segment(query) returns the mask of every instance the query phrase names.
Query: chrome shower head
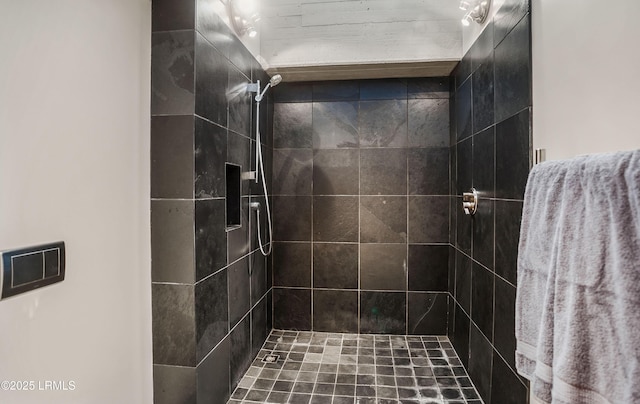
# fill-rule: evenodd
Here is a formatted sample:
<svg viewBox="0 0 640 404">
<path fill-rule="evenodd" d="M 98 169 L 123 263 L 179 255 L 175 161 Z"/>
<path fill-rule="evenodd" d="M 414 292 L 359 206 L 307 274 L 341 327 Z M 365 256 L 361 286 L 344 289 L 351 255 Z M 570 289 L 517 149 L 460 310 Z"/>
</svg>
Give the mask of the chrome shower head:
<svg viewBox="0 0 640 404">
<path fill-rule="evenodd" d="M 277 74 L 272 77 L 271 78 L 269 83 L 271 87 L 275 87 L 277 85 L 282 81 L 282 76 L 279 74 Z"/>
</svg>

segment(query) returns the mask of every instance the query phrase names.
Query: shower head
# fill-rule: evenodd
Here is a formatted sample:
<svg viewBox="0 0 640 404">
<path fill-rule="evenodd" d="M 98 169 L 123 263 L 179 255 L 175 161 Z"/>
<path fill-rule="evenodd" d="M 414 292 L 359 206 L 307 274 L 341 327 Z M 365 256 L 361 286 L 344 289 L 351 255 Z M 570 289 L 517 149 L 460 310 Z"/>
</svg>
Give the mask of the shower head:
<svg viewBox="0 0 640 404">
<path fill-rule="evenodd" d="M 272 77 L 271 78 L 269 83 L 271 87 L 275 87 L 277 85 L 282 81 L 282 76 L 279 74 L 277 74 Z"/>
</svg>

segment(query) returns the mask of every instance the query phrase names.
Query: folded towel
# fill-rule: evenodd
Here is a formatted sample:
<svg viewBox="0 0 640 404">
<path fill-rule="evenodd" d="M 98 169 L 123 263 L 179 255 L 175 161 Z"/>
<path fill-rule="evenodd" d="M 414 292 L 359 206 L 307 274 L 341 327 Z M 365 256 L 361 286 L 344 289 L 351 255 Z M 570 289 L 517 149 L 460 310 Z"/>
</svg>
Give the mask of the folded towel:
<svg viewBox="0 0 640 404">
<path fill-rule="evenodd" d="M 640 278 L 640 151 L 634 151 L 581 157 L 565 161 L 543 163 L 536 166 L 530 174 L 525 195 L 518 262 L 518 283 L 516 305 L 517 371 L 532 382 L 532 391 L 537 401 L 545 403 L 640 403 Z"/>
</svg>

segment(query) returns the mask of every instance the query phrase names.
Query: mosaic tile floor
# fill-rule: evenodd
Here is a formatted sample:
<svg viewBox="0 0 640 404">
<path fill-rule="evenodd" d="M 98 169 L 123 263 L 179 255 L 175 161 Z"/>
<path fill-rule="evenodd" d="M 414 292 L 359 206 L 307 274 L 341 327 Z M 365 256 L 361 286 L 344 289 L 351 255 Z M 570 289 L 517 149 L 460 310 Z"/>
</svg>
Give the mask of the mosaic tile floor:
<svg viewBox="0 0 640 404">
<path fill-rule="evenodd" d="M 248 403 L 325 403 L 329 404 L 412 403 L 482 404 L 479 396 L 447 337 L 430 336 L 367 335 L 273 330 L 253 363 L 233 393 L 229 402 L 233 404 Z"/>
</svg>

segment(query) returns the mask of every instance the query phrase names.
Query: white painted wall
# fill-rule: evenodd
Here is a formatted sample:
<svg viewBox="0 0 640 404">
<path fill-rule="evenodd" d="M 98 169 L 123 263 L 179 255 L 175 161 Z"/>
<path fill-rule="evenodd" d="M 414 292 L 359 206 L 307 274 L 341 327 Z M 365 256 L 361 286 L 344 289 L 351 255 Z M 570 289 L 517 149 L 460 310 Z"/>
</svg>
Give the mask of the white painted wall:
<svg viewBox="0 0 640 404">
<path fill-rule="evenodd" d="M 533 103 L 533 147 L 546 149 L 547 160 L 567 158 L 583 154 L 635 149 L 640 148 L 640 53 L 638 49 L 640 4 L 637 0 L 621 0 L 606 2 L 591 0 L 532 0 Z"/>
<path fill-rule="evenodd" d="M 0 392 L 0 403 L 150 403 L 152 399 L 149 196 L 150 0 L 19 0 L 1 0 L 0 25 L 0 250 L 64 239 L 67 247 L 67 275 L 64 282 L 0 302 L 0 380 L 36 381 L 36 391 Z M 38 381 L 75 381 L 75 391 L 38 391 Z"/>
<path fill-rule="evenodd" d="M 400 1 L 378 0 L 267 0 L 262 3 L 262 25 L 261 55 L 272 68 L 282 67 L 377 63 L 387 63 L 459 60 L 462 55 L 462 41 L 460 20 L 462 13 L 455 0 L 404 0 Z"/>
</svg>

